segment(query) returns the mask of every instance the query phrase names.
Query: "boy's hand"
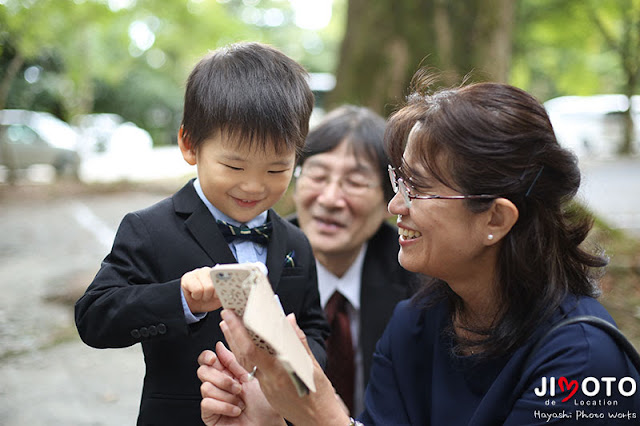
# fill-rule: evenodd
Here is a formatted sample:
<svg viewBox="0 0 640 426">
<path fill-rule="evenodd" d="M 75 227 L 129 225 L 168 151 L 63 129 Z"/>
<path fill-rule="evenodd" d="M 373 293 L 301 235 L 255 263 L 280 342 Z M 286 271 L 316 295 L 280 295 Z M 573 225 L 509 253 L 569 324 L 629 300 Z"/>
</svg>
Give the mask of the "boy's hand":
<svg viewBox="0 0 640 426">
<path fill-rule="evenodd" d="M 201 313 L 210 312 L 219 309 L 222 305 L 216 294 L 214 286 L 210 276 L 211 267 L 203 267 L 184 274 L 181 279 L 181 287 L 186 301 L 192 313 Z"/>
</svg>

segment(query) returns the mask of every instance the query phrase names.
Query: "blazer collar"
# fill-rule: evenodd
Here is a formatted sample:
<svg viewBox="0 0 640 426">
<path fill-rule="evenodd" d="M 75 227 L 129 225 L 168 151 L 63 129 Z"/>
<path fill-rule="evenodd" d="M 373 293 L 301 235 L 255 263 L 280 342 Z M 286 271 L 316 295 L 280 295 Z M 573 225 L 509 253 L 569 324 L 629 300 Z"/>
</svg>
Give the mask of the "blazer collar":
<svg viewBox="0 0 640 426">
<path fill-rule="evenodd" d="M 275 292 L 277 288 L 284 265 L 286 253 L 286 248 L 287 238 L 285 238 L 287 230 L 283 219 L 271 209 L 268 212 L 267 220 L 272 222 L 273 229 L 272 232 L 272 236 L 269 240 L 266 265 L 267 266 L 269 279 Z"/>
<path fill-rule="evenodd" d="M 191 180 L 180 190 L 173 197 L 174 207 L 176 214 L 185 218 L 185 225 L 193 237 L 208 255 L 214 264 L 221 263 L 235 263 L 237 262 L 227 244 L 210 212 L 206 206 L 198 196 L 193 186 L 193 180 Z"/>
<path fill-rule="evenodd" d="M 192 179 L 173 196 L 174 209 L 179 216 L 185 217 L 185 225 L 193 237 L 209 256 L 214 264 L 221 264 L 236 263 L 237 261 L 233 255 L 207 207 L 198 196 L 194 188 Z M 269 274 L 269 279 L 275 289 L 282 273 L 286 252 L 286 227 L 284 222 L 271 208 L 268 212 L 267 220 L 272 222 L 273 228 L 272 236 L 267 247 L 267 259 L 266 264 Z"/>
</svg>

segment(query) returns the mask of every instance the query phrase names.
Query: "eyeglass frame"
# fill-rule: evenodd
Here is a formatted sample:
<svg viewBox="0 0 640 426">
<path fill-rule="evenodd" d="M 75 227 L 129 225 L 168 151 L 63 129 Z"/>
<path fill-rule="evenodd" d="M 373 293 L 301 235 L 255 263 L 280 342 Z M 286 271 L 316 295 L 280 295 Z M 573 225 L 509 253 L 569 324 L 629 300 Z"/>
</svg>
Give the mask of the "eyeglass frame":
<svg viewBox="0 0 640 426">
<path fill-rule="evenodd" d="M 449 200 L 472 199 L 495 199 L 500 196 L 487 194 L 469 195 L 453 195 L 449 196 L 433 194 L 431 195 L 418 195 L 411 194 L 410 186 L 406 183 L 402 177 L 398 177 L 395 170 L 397 169 L 388 164 L 388 172 L 392 188 L 396 195 L 399 191 L 403 198 L 406 207 L 411 209 L 411 201 L 414 199 L 438 199 Z"/>
<path fill-rule="evenodd" d="M 362 186 L 363 193 L 355 193 L 344 188 L 343 183 L 345 180 L 346 176 L 340 176 L 336 181 L 340 189 L 343 193 L 345 195 L 353 197 L 361 196 L 365 194 L 367 190 L 378 187 L 381 187 L 381 183 L 374 183 L 370 182 Z M 302 173 L 303 165 L 297 165 L 294 170 L 293 177 L 298 180 L 306 175 Z M 332 181 L 331 179 L 327 179 L 327 180 L 322 186 L 322 190 L 326 189 L 330 185 Z M 333 175 L 330 172 L 328 175 L 329 176 Z M 316 189 L 320 189 L 319 187 Z"/>
</svg>

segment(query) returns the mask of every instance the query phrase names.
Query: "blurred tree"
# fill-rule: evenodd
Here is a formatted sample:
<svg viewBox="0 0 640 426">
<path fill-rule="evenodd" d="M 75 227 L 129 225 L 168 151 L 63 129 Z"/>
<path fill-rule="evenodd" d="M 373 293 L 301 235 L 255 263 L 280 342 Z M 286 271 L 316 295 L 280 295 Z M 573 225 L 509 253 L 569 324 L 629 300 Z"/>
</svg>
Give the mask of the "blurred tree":
<svg viewBox="0 0 640 426">
<path fill-rule="evenodd" d="M 400 99 L 407 87 L 413 74 L 421 64 L 442 70 L 449 78 L 445 83 L 459 82 L 464 75 L 473 73 L 472 78 L 507 81 L 510 64 L 512 32 L 516 0 L 382 0 L 374 2 L 363 0 L 349 0 L 345 35 L 341 47 L 339 64 L 336 72 L 337 84 L 329 100 L 332 105 L 347 102 L 365 105 L 386 115 Z"/>
<path fill-rule="evenodd" d="M 0 93 L 0 106 L 5 106 L 11 94 L 10 89 L 14 87 L 25 87 L 15 83 L 20 71 L 26 72 L 25 80 L 37 88 L 34 92 L 45 92 L 55 98 L 59 104 L 58 115 L 66 119 L 77 113 L 87 112 L 91 109 L 93 101 L 92 81 L 96 74 L 103 75 L 111 69 L 110 63 L 125 66 L 123 54 L 95 62 L 96 52 L 118 53 L 104 48 L 107 41 L 100 37 L 106 28 L 113 28 L 113 17 L 106 5 L 96 2 L 73 2 L 49 0 L 33 0 L 27 1 L 5 0 L 0 8 L 0 21 L 2 25 L 2 44 L 3 56 L 9 52 L 7 72 L 3 74 Z M 15 96 L 28 95 L 34 90 L 27 90 Z"/>
<path fill-rule="evenodd" d="M 94 112 L 114 112 L 149 130 L 158 143 L 171 143 L 181 107 L 182 86 L 186 75 L 198 58 L 208 51 L 230 41 L 228 34 L 255 39 L 255 31 L 228 13 L 219 2 L 139 0 L 122 1 L 92 0 L 4 0 L 0 5 L 0 107 L 9 107 L 50 111 L 66 121 L 71 121 L 74 116 Z"/>
<path fill-rule="evenodd" d="M 631 97 L 637 92 L 640 75 L 640 0 L 609 0 L 605 6 L 591 0 L 585 4 L 585 11 L 604 40 L 608 49 L 614 53 L 625 77 L 622 83 L 622 93 L 626 95 L 629 100 L 628 107 L 624 114 L 624 135 L 623 144 L 618 148 L 621 154 L 631 154 L 633 145 L 633 125 Z"/>
<path fill-rule="evenodd" d="M 514 58 L 510 81 L 514 84 L 529 90 L 542 100 L 564 95 L 590 95 L 600 93 L 623 93 L 629 97 L 638 92 L 638 80 L 640 72 L 640 0 L 612 0 L 605 2 L 593 0 L 521 0 L 518 5 L 514 45 Z M 620 148 L 620 152 L 629 153 L 631 149 L 632 122 L 630 109 L 625 114 L 626 119 L 625 142 Z"/>
<path fill-rule="evenodd" d="M 316 1 L 316 6 L 307 0 L 222 0 L 230 14 L 238 17 L 253 30 L 254 39 L 268 43 L 276 47 L 302 64 L 311 72 L 332 72 L 335 68 L 337 60 L 336 54 L 344 32 L 343 7 L 346 0 L 326 0 Z M 328 3 L 334 5 L 326 10 L 320 8 L 322 16 L 306 17 L 305 22 L 301 23 L 298 15 L 303 10 L 310 14 L 318 8 L 318 4 Z M 293 3 L 297 3 L 301 10 L 297 10 Z"/>
<path fill-rule="evenodd" d="M 113 12 L 120 15 L 117 26 L 110 28 L 108 35 L 111 45 L 110 49 L 127 56 L 126 66 L 118 66 L 108 75 L 96 80 L 96 95 L 93 112 L 107 112 L 116 113 L 149 131 L 155 145 L 174 144 L 181 116 L 184 83 L 188 74 L 197 61 L 207 52 L 237 39 L 229 39 L 229 33 L 239 38 L 257 39 L 257 32 L 232 14 L 220 2 L 184 0 L 136 0 L 127 8 Z"/>
<path fill-rule="evenodd" d="M 472 78 L 508 81 L 544 99 L 565 94 L 589 94 L 607 92 L 635 93 L 638 77 L 640 0 L 519 0 L 492 0 L 333 0 L 333 17 L 322 25 L 315 25 L 323 17 L 311 15 L 311 26 L 298 23 L 299 6 L 310 7 L 311 2 L 301 0 L 0 0 L 0 106 L 45 110 L 69 121 L 76 114 L 91 112 L 114 112 L 150 131 L 156 144 L 173 143 L 180 118 L 184 80 L 195 62 L 209 50 L 240 40 L 256 40 L 272 44 L 305 65 L 310 72 L 335 72 L 338 84 L 327 100 L 328 108 L 344 102 L 363 104 L 387 115 L 405 92 L 413 73 L 421 65 L 431 66 L 453 75 L 447 83 L 458 83 L 465 74 L 472 73 Z"/>
<path fill-rule="evenodd" d="M 157 145 L 172 143 L 181 117 L 183 85 L 187 75 L 197 60 L 207 52 L 229 43 L 244 40 L 269 42 L 301 62 L 311 71 L 332 71 L 335 65 L 335 51 L 341 37 L 341 26 L 333 19 L 326 28 L 302 29 L 295 25 L 295 15 L 288 0 L 220 0 L 214 1 L 190 0 L 1 0 L 0 5 L 0 108 L 8 107 L 50 111 L 69 122 L 77 115 L 93 112 L 117 113 L 149 131 Z"/>
</svg>

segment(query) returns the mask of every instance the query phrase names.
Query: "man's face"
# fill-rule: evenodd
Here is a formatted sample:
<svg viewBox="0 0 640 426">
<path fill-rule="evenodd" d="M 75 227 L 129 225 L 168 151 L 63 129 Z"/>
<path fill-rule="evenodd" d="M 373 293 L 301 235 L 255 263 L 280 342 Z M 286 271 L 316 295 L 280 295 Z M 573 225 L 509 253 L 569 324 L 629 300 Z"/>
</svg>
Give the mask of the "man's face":
<svg viewBox="0 0 640 426">
<path fill-rule="evenodd" d="M 357 159 L 347 143 L 343 142 L 333 150 L 309 157 L 303 164 L 300 176 L 297 180 L 294 198 L 300 227 L 309 239 L 315 255 L 322 263 L 323 258 L 339 256 L 350 257 L 358 253 L 364 243 L 371 238 L 388 215 L 380 176 L 375 166 L 365 158 Z"/>
<path fill-rule="evenodd" d="M 292 177 L 295 160 L 295 150 L 277 154 L 273 146 L 269 145 L 264 150 L 260 147 L 249 148 L 229 140 L 219 133 L 205 140 L 195 155 L 199 182 L 206 197 L 214 206 L 228 216 L 242 223 L 247 222 L 274 205 L 284 194 Z"/>
</svg>

